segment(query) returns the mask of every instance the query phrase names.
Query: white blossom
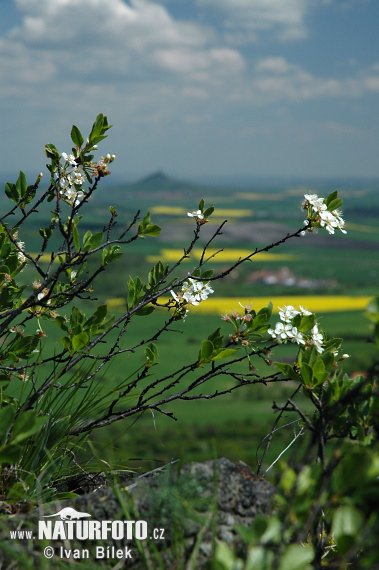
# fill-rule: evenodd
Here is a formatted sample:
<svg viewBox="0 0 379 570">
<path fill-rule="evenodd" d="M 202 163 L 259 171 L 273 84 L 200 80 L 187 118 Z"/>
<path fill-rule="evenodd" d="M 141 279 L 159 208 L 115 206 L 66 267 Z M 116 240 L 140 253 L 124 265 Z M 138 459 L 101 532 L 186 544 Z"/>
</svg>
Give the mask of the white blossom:
<svg viewBox="0 0 379 570">
<path fill-rule="evenodd" d="M 299 307 L 300 311 L 300 313 L 304 316 L 308 316 L 312 315 L 312 312 L 311 312 L 305 308 L 300 305 Z"/>
<path fill-rule="evenodd" d="M 297 342 L 295 343 L 305 345 L 305 341 L 303 338 L 303 334 L 299 331 L 298 331 L 296 327 L 293 327 L 289 334 L 290 337 L 292 342 Z"/>
<path fill-rule="evenodd" d="M 194 217 L 201 220 L 204 219 L 204 215 L 202 214 L 201 210 L 196 210 L 198 211 L 189 212 L 188 211 L 187 216 L 192 217 Z"/>
<path fill-rule="evenodd" d="M 341 212 L 337 209 L 332 211 L 329 211 L 324 201 L 324 197 L 320 197 L 316 194 L 305 194 L 302 206 L 303 209 L 311 208 L 311 215 L 316 225 L 311 225 L 308 219 L 303 223 L 309 226 L 308 231 L 315 231 L 319 227 L 323 227 L 327 230 L 329 234 L 334 234 L 335 229 L 339 229 L 342 233 L 346 233 L 346 230 L 344 230 L 345 222 L 342 217 Z M 305 235 L 306 230 L 302 230 L 301 235 Z"/>
<path fill-rule="evenodd" d="M 25 244 L 25 243 L 21 241 L 17 241 L 16 244 L 17 245 L 19 249 L 17 253 L 17 257 L 19 262 L 19 264 L 23 264 L 27 259 L 22 250 L 24 250 Z"/>
<path fill-rule="evenodd" d="M 281 320 L 287 323 L 291 322 L 292 318 L 294 318 L 299 312 L 293 306 L 289 305 L 290 306 L 285 306 L 283 309 L 279 308 L 279 315 Z"/>
<path fill-rule="evenodd" d="M 207 299 L 209 295 L 214 292 L 208 282 L 204 282 L 196 280 L 190 278 L 183 283 L 181 291 L 177 293 L 171 291 L 172 296 L 176 302 L 184 301 L 189 304 L 196 306 L 202 301 Z"/>
<path fill-rule="evenodd" d="M 317 323 L 311 330 L 312 335 L 311 339 L 312 343 L 316 348 L 318 353 L 322 353 L 324 349 L 322 348 L 323 340 L 323 336 L 319 331 Z"/>
<path fill-rule="evenodd" d="M 76 166 L 77 165 L 76 160 L 73 154 L 66 155 L 68 154 L 64 152 L 62 152 L 62 156 L 65 161 L 72 166 Z"/>
<path fill-rule="evenodd" d="M 279 309 L 279 315 L 282 322 L 277 322 L 274 329 L 270 328 L 267 332 L 279 343 L 291 342 L 300 345 L 306 345 L 306 339 L 303 333 L 297 329 L 297 327 L 292 325 L 292 319 L 298 315 L 308 316 L 313 314 L 305 308 L 300 306 L 299 310 L 295 309 L 292 305 L 289 305 Z M 322 335 L 320 335 L 321 339 L 317 336 L 318 332 L 317 325 L 315 329 L 311 329 L 314 333 L 311 343 L 316 345 L 322 350 L 321 346 L 322 342 Z"/>
</svg>

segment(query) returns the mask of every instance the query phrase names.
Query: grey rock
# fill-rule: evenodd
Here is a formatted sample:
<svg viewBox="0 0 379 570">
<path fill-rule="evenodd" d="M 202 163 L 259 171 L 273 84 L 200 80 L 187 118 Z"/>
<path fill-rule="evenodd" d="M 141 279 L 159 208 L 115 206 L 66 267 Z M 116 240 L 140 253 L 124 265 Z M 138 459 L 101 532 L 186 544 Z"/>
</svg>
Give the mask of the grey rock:
<svg viewBox="0 0 379 570">
<path fill-rule="evenodd" d="M 2 518 L 0 533 L 0 568 L 7 568 L 12 559 L 16 558 L 16 551 L 21 549 L 33 557 L 35 566 L 41 566 L 38 562 L 41 552 L 41 541 L 9 540 L 9 528 L 36 528 L 41 516 L 53 515 L 65 507 L 73 507 L 79 512 L 91 513 L 92 520 L 100 521 L 129 520 L 147 520 L 149 535 L 146 541 L 133 541 L 125 539 L 102 541 L 80 541 L 70 540 L 70 549 L 88 549 L 91 554 L 88 566 L 81 565 L 88 568 L 95 563 L 99 567 L 114 568 L 116 563 L 122 564 L 121 560 L 94 560 L 94 551 L 97 544 L 118 549 L 129 547 L 133 558 L 132 563 L 125 560 L 125 567 L 117 564 L 117 568 L 130 567 L 134 569 L 159 568 L 158 559 L 168 569 L 203 568 L 212 555 L 216 539 L 225 541 L 240 555 L 244 554 L 244 544 L 236 530 L 236 525 L 248 526 L 259 512 L 269 512 L 275 488 L 266 480 L 255 475 L 248 466 L 241 462 L 234 463 L 225 458 L 198 463 L 191 463 L 183 466 L 171 465 L 142 476 L 124 477 L 109 487 L 100 477 L 97 488 L 72 500 L 47 505 L 42 513 L 40 508 L 27 514 Z M 67 539 L 48 542 L 54 547 L 57 558 L 51 559 L 49 568 L 56 567 L 61 547 L 67 547 Z M 153 537 L 154 529 L 163 529 L 163 538 Z"/>
</svg>

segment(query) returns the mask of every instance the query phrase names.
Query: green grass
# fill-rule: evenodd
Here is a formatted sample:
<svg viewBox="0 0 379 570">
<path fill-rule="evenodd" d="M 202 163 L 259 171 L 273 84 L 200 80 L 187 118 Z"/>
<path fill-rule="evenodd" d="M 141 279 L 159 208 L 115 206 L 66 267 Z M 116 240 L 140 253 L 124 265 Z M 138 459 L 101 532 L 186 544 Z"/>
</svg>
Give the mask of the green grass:
<svg viewBox="0 0 379 570">
<path fill-rule="evenodd" d="M 144 465 L 168 461 L 182 456 L 186 459 L 205 459 L 213 456 L 214 452 L 254 465 L 256 448 L 261 440 L 270 430 L 275 417 L 271 408 L 273 400 L 284 401 L 291 387 L 278 385 L 244 387 L 230 395 L 210 401 L 175 402 L 166 408 L 178 418 L 177 423 L 162 414 L 145 414 L 133 425 L 135 417 L 95 433 L 93 439 L 100 457 L 124 465 Z M 296 255 L 296 259 L 275 263 L 260 262 L 259 258 L 238 268 L 233 277 L 214 283 L 216 294 L 222 296 L 254 297 L 284 294 L 336 294 L 377 295 L 379 290 L 379 268 L 373 261 L 379 232 L 370 233 L 353 229 L 347 235 L 329 236 L 320 229 L 319 236 L 310 236 L 303 241 L 292 240 L 276 251 Z M 151 180 L 142 186 L 126 185 L 99 195 L 90 202 L 86 218 L 78 225 L 81 233 L 90 227 L 94 231 L 100 231 L 109 217 L 105 204 L 114 203 L 119 211 L 118 228 L 129 221 L 139 207 L 143 213 L 154 205 L 170 204 L 183 186 L 171 183 L 166 194 L 167 180 L 160 180 L 158 189 Z M 296 230 L 304 219 L 299 207 L 302 197 L 289 194 L 291 185 L 278 187 L 242 189 L 247 192 L 281 192 L 287 197 L 281 201 L 237 199 L 229 189 L 220 190 L 198 187 L 186 191 L 181 205 L 193 211 L 202 195 L 207 195 L 207 203 L 220 204 L 220 208 L 243 208 L 255 210 L 250 221 L 276 221 Z M 177 323 L 157 341 L 160 365 L 150 372 L 163 376 L 175 370 L 178 366 L 196 359 L 202 340 L 221 325 L 227 333 L 229 328 L 216 316 L 190 315 L 184 323 Z M 93 294 L 101 302 L 110 297 L 125 297 L 128 278 L 139 274 L 144 281 L 151 266 L 145 262 L 146 255 L 156 255 L 165 247 L 183 247 L 189 244 L 181 240 L 174 243 L 148 238 L 125 247 L 123 257 L 102 274 L 95 285 Z M 350 372 L 367 370 L 375 355 L 375 347 L 366 341 L 369 334 L 368 324 L 362 312 L 321 314 L 320 323 L 330 336 L 344 337 L 343 351 L 353 356 L 343 364 L 343 369 Z M 250 282 L 251 272 L 265 268 L 276 269 L 285 264 L 297 275 L 321 279 L 335 279 L 334 287 L 310 289 L 273 287 Z M 355 188 L 346 187 L 345 218 L 349 222 L 364 226 L 376 226 L 375 212 L 379 202 L 376 187 L 369 187 L 362 206 L 362 198 L 354 195 Z M 153 314 L 148 317 L 134 317 L 125 338 L 123 347 L 132 345 L 156 331 L 165 314 Z M 26 242 L 27 251 L 39 251 L 38 227 L 46 225 L 50 209 L 48 204 L 41 207 L 34 222 L 22 227 L 20 238 Z M 112 384 L 128 376 L 131 370 L 144 363 L 144 355 L 141 349 L 134 357 L 122 358 L 110 368 L 105 380 Z M 272 461 L 292 437 L 291 428 L 277 433 L 268 458 Z M 53 326 L 42 323 L 48 334 L 46 348 L 51 354 L 63 334 Z M 245 248 L 247 236 L 241 234 L 240 238 L 229 244 L 221 236 L 211 246 Z M 274 358 L 289 361 L 295 357 L 296 349 L 292 345 L 280 347 Z M 172 217 L 154 215 L 152 220 L 165 226 L 167 236 L 170 231 L 169 223 L 181 221 Z M 19 277 L 30 286 L 35 276 L 28 265 Z M 327 185 L 313 188 L 319 194 L 328 194 L 333 188 Z M 80 304 L 88 316 L 94 309 L 93 302 Z M 186 264 L 176 272 L 177 276 L 185 275 L 192 266 Z M 226 389 L 230 381 L 221 378 L 217 387 Z M 317 239 L 328 237 L 327 245 L 317 247 Z M 134 457 L 142 457 L 142 462 L 130 461 Z M 271 239 L 261 237 L 266 246 Z M 105 349 L 115 336 L 110 335 Z M 96 266 L 91 260 L 88 271 Z M 215 269 L 225 268 L 215 263 Z M 343 186 L 339 194 L 344 198 Z M 316 245 L 309 245 L 310 238 Z"/>
</svg>

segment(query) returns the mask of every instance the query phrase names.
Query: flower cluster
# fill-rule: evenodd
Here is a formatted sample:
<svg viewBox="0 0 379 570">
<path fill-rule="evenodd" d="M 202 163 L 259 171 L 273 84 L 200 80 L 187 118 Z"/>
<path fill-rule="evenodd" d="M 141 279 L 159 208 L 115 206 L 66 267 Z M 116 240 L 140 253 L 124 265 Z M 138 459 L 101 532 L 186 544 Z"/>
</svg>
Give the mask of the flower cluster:
<svg viewBox="0 0 379 570">
<path fill-rule="evenodd" d="M 86 175 L 82 164 L 80 164 L 80 158 L 76 158 L 73 154 L 68 154 L 64 152 L 61 155 L 65 162 L 61 170 L 55 173 L 55 180 L 57 181 L 60 197 L 66 202 L 72 206 L 78 206 L 85 196 L 82 186 L 86 179 Z M 107 154 L 105 157 L 101 157 L 97 163 L 93 162 L 87 162 L 84 164 L 87 174 L 89 170 L 93 177 L 103 177 L 111 173 L 108 169 L 108 165 L 115 160 L 115 155 Z"/>
<path fill-rule="evenodd" d="M 206 300 L 210 294 L 214 292 L 212 288 L 210 287 L 209 282 L 204 282 L 196 280 L 190 278 L 183 283 L 181 291 L 176 294 L 172 289 L 171 294 L 176 302 L 182 302 L 185 304 L 198 305 L 202 300 Z"/>
<path fill-rule="evenodd" d="M 233 311 L 229 314 L 225 314 L 221 315 L 221 319 L 226 322 L 231 323 L 234 327 L 234 332 L 229 334 L 229 338 L 234 342 L 241 342 L 242 346 L 249 346 L 249 341 L 248 337 L 250 332 L 250 324 L 253 320 L 256 314 L 254 310 L 252 309 L 250 303 L 245 306 L 239 303 L 244 310 L 244 312 L 241 316 L 237 311 Z"/>
<path fill-rule="evenodd" d="M 108 154 L 104 157 L 101 157 L 99 161 L 98 161 L 96 165 L 94 165 L 93 176 L 105 177 L 106 176 L 110 174 L 110 172 L 108 169 L 108 165 L 114 161 L 115 160 L 115 156 L 113 153 L 112 155 Z"/>
<path fill-rule="evenodd" d="M 81 188 L 85 180 L 85 175 L 81 165 L 77 164 L 76 159 L 72 153 L 68 155 L 63 152 L 61 157 L 65 160 L 65 164 L 62 170 L 55 173 L 55 178 L 57 182 L 58 190 L 61 198 L 72 206 L 77 206 L 81 201 L 85 195 Z"/>
<path fill-rule="evenodd" d="M 323 351 L 323 336 L 318 327 L 317 323 L 312 323 L 313 325 L 310 330 L 310 335 L 305 335 L 298 327 L 304 328 L 301 323 L 303 317 L 310 317 L 314 314 L 301 306 L 298 311 L 293 306 L 289 305 L 279 309 L 279 314 L 281 321 L 276 323 L 274 329 L 271 328 L 267 331 L 275 341 L 281 344 L 289 342 L 295 343 L 299 345 L 314 345 L 320 355 Z"/>
<path fill-rule="evenodd" d="M 313 228 L 323 227 L 327 230 L 329 234 L 334 234 L 335 229 L 339 229 L 342 233 L 347 233 L 344 229 L 345 222 L 341 216 L 341 212 L 337 208 L 333 208 L 333 200 L 331 200 L 329 204 L 325 202 L 325 197 L 320 197 L 316 194 L 305 194 L 302 206 L 303 209 L 308 210 L 308 219 L 304 221 L 304 224 L 308 226 L 308 231 L 313 231 Z M 341 200 L 335 200 L 341 203 Z"/>
<path fill-rule="evenodd" d="M 189 217 L 194 217 L 196 221 L 200 220 L 204 220 L 204 216 L 201 211 L 202 210 L 196 210 L 198 211 L 188 212 L 187 215 Z"/>
<path fill-rule="evenodd" d="M 27 260 L 26 256 L 24 255 L 23 251 L 25 247 L 25 243 L 21 241 L 17 241 L 16 244 L 18 248 L 17 255 L 18 261 L 20 265 L 26 262 Z"/>
</svg>

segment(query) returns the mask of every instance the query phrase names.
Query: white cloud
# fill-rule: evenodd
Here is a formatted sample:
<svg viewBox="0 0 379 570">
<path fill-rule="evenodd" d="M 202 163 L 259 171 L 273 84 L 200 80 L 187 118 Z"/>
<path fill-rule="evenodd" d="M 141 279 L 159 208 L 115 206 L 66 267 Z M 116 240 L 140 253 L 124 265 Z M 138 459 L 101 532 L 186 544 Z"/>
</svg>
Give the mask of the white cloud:
<svg viewBox="0 0 379 570">
<path fill-rule="evenodd" d="M 198 81 L 213 83 L 223 77 L 240 73 L 244 67 L 244 59 L 238 51 L 229 47 L 217 45 L 216 36 L 212 29 L 196 22 L 180 21 L 173 18 L 164 6 L 149 0 L 131 0 L 129 5 L 121 0 L 60 0 L 14 0 L 23 17 L 21 26 L 13 29 L 0 43 L 0 70 L 3 85 L 11 85 L 17 90 L 23 85 L 29 89 L 35 83 L 51 85 L 52 81 L 93 85 L 144 82 L 162 81 L 164 74 L 187 82 Z M 3 91 L 0 98 L 7 94 Z"/>
<path fill-rule="evenodd" d="M 358 97 L 370 91 L 379 91 L 379 65 L 373 65 L 369 69 L 358 71 L 355 76 L 343 78 L 325 77 L 316 77 L 298 65 L 288 62 L 284 57 L 270 57 L 261 59 L 256 63 L 254 76 L 249 87 L 250 92 L 259 100 L 268 101 L 298 101 L 322 98 L 330 98 L 341 97 L 345 98 Z M 249 96 L 245 92 L 244 97 Z"/>
<path fill-rule="evenodd" d="M 305 23 L 305 18 L 310 4 L 310 0 L 197 0 L 198 6 L 214 8 L 224 14 L 225 20 L 225 26 L 230 29 L 236 29 L 236 43 L 240 43 L 242 36 L 242 30 L 248 31 L 245 37 L 246 41 L 256 41 L 257 37 L 256 33 L 267 31 L 275 31 L 279 39 L 284 40 L 290 40 L 304 38 L 307 34 L 307 29 Z M 229 38 L 233 40 L 233 34 L 229 34 Z"/>
</svg>

